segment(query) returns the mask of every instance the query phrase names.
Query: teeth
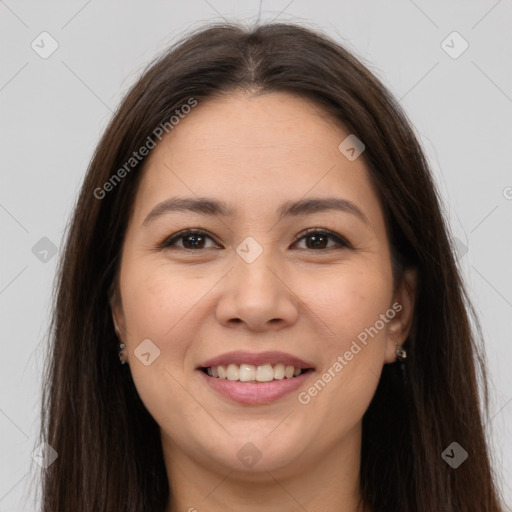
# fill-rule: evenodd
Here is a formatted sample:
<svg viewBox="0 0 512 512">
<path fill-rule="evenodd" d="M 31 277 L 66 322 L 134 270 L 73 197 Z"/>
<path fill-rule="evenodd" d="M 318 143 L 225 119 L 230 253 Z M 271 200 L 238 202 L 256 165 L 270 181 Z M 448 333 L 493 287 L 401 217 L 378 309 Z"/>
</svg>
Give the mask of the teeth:
<svg viewBox="0 0 512 512">
<path fill-rule="evenodd" d="M 256 379 L 256 370 L 254 366 L 252 365 L 247 364 L 243 364 L 241 365 L 240 366 L 240 381 L 246 382 L 247 381 L 252 381 Z"/>
<path fill-rule="evenodd" d="M 256 372 L 256 376 L 255 380 L 259 382 L 268 382 L 273 380 L 274 378 L 274 372 L 273 367 L 269 364 L 263 364 L 265 365 L 258 366 Z"/>
<path fill-rule="evenodd" d="M 227 379 L 233 381 L 239 380 L 239 376 L 240 372 L 239 370 L 239 366 L 234 364 L 229 364 L 226 371 Z"/>
<path fill-rule="evenodd" d="M 239 365 L 233 364 L 229 364 L 227 368 L 223 366 L 219 366 L 207 368 L 207 372 L 209 376 L 222 379 L 227 379 L 232 381 L 251 382 L 269 382 L 273 380 L 280 380 L 286 378 L 291 378 L 299 376 L 305 370 L 289 365 L 285 366 L 284 364 L 280 363 L 275 365 L 267 364 L 257 366 L 249 364 L 243 364 Z"/>
<path fill-rule="evenodd" d="M 274 367 L 274 379 L 282 380 L 285 376 L 285 368 L 284 364 L 279 363 L 281 364 L 276 364 Z"/>
</svg>

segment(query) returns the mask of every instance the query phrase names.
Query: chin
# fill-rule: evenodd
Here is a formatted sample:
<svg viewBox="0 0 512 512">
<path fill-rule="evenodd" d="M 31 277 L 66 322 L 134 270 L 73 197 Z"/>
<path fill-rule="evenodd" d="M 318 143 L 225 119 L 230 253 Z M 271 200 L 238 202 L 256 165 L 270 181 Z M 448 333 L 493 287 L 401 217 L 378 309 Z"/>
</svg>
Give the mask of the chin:
<svg viewBox="0 0 512 512">
<path fill-rule="evenodd" d="M 268 480 L 268 472 L 279 472 L 284 474 L 295 473 L 300 469 L 296 462 L 302 453 L 296 447 L 308 445 L 303 440 L 289 436 L 280 436 L 274 432 L 269 435 L 270 429 L 240 436 L 226 439 L 224 443 L 216 444 L 216 449 L 214 453 L 210 453 L 210 457 L 229 470 L 239 474 L 240 478 L 254 479 L 260 477 L 264 480 Z M 203 453 L 209 452 L 205 449 Z"/>
</svg>

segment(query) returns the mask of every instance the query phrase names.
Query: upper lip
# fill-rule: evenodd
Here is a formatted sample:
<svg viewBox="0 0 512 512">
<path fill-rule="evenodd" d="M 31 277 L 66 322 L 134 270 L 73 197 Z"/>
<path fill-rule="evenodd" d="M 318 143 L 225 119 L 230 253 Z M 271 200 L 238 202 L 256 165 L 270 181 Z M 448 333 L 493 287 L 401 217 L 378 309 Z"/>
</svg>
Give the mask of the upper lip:
<svg viewBox="0 0 512 512">
<path fill-rule="evenodd" d="M 256 365 L 270 364 L 272 365 L 281 363 L 281 364 L 293 366 L 297 368 L 305 369 L 314 368 L 313 364 L 310 363 L 290 354 L 278 351 L 269 351 L 257 353 L 239 350 L 230 352 L 217 356 L 206 361 L 199 365 L 198 368 L 206 368 L 218 366 L 226 366 L 230 364 L 251 364 Z"/>
</svg>

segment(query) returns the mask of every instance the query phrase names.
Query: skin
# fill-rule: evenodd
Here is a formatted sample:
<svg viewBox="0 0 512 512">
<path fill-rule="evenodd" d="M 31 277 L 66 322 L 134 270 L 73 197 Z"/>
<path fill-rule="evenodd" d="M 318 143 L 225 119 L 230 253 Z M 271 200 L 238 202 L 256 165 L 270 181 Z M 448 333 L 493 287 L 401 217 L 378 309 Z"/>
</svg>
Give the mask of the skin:
<svg viewBox="0 0 512 512">
<path fill-rule="evenodd" d="M 383 213 L 362 156 L 351 162 L 337 148 L 349 133 L 312 102 L 291 94 L 273 93 L 260 96 L 239 93 L 201 103 L 151 152 L 138 190 L 123 247 L 118 294 L 111 309 L 137 389 L 148 410 L 159 425 L 172 498 L 166 511 L 223 510 L 257 511 L 325 510 L 358 511 L 362 418 L 374 394 L 384 364 L 396 361 L 395 346 L 404 343 L 411 325 L 416 275 L 408 270 L 394 292 L 388 239 Z M 245 406 L 221 396 L 207 386 L 195 367 L 216 355 L 240 349 L 256 352 L 279 349 L 313 363 L 315 371 L 299 390 L 267 405 Z M 312 386 L 346 352 L 360 333 L 374 324 L 397 301 L 402 308 L 325 387 L 306 404 L 299 403 L 298 394 Z M 207 216 L 192 212 L 166 213 L 143 226 L 144 219 L 155 205 L 173 196 L 187 197 L 206 196 L 222 200 L 238 211 L 233 217 Z M 337 197 L 352 201 L 366 216 L 368 224 L 348 212 L 324 211 L 278 221 L 275 209 L 283 202 L 308 197 Z M 294 241 L 307 228 L 323 228 L 345 237 L 354 248 L 339 246 L 334 239 L 321 239 L 319 249 L 309 237 Z M 178 239 L 174 248 L 158 249 L 159 242 L 186 228 L 204 229 L 211 238 L 200 239 L 196 250 L 193 238 Z M 235 250 L 250 235 L 263 249 L 261 256 L 248 264 Z M 161 352 L 147 367 L 133 353 L 143 339 L 150 339 Z M 250 469 L 240 462 L 237 453 L 249 441 L 255 445 L 262 458 Z"/>
</svg>

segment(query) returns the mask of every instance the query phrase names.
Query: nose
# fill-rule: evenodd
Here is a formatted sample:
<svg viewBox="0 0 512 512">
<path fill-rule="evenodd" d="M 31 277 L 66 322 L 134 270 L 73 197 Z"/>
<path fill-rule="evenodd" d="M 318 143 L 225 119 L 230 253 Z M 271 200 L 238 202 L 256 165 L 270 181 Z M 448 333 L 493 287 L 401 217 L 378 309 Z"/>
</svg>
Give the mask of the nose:
<svg viewBox="0 0 512 512">
<path fill-rule="evenodd" d="M 299 300 L 293 291 L 293 285 L 290 277 L 286 275 L 282 265 L 278 265 L 270 251 L 264 251 L 256 260 L 249 263 L 242 258 L 237 257 L 234 268 L 229 272 L 223 281 L 223 290 L 216 309 L 217 320 L 227 327 L 242 323 L 252 331 L 278 330 L 291 325 L 297 321 Z"/>
</svg>

